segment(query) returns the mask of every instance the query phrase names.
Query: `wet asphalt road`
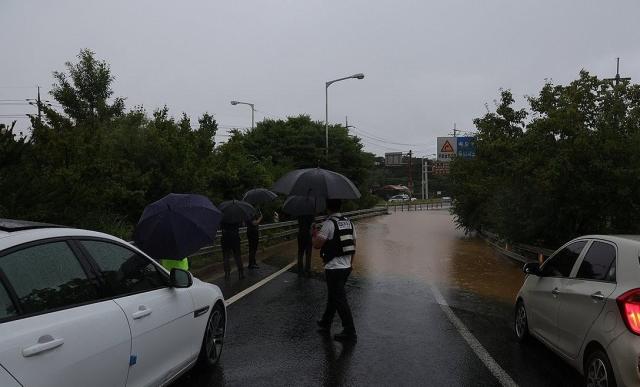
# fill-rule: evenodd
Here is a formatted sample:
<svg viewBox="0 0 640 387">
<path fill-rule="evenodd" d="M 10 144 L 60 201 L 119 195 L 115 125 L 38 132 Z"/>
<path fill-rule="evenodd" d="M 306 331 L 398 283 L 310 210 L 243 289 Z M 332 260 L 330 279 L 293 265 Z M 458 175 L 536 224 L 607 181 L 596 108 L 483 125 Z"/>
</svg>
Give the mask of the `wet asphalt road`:
<svg viewBox="0 0 640 387">
<path fill-rule="evenodd" d="M 210 372 L 192 371 L 181 378 L 173 386 L 264 385 L 362 385 L 491 386 L 500 384 L 460 335 L 436 301 L 431 286 L 437 286 L 455 314 L 502 368 L 519 386 L 569 386 L 581 384 L 579 375 L 548 350 L 535 341 L 522 345 L 517 343 L 512 332 L 512 301 L 523 279 L 519 265 L 494 253 L 483 241 L 466 237 L 455 227 L 446 211 L 395 213 L 358 222 L 358 252 L 347 290 L 359 337 L 356 345 L 344 345 L 316 332 L 315 321 L 323 311 L 327 288 L 322 279 L 320 261 L 316 255 L 313 266 L 317 274 L 310 278 L 298 277 L 294 272 L 287 272 L 229 306 L 226 340 L 220 365 Z M 269 258 L 243 281 L 215 279 L 227 298 L 283 267 L 294 257 L 284 249 Z M 340 331 L 339 317 L 335 317 L 333 332 Z"/>
</svg>

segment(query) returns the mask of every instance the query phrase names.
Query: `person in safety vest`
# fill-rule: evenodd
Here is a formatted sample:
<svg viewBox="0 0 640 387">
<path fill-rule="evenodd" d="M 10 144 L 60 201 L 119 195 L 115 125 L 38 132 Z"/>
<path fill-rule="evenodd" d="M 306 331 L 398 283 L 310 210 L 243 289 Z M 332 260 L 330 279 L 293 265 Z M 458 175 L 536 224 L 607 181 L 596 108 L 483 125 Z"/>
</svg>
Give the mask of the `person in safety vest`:
<svg viewBox="0 0 640 387">
<path fill-rule="evenodd" d="M 346 282 L 352 270 L 352 265 L 356 244 L 356 233 L 352 222 L 340 213 L 341 205 L 341 199 L 327 199 L 326 204 L 328 216 L 323 223 L 319 231 L 314 228 L 313 235 L 313 247 L 320 250 L 320 254 L 325 264 L 325 272 L 328 294 L 326 309 L 321 319 L 317 321 L 320 333 L 329 333 L 336 310 L 342 322 L 343 332 L 334 335 L 334 339 L 338 341 L 358 341 L 352 315 L 347 299 L 345 289 Z"/>
<path fill-rule="evenodd" d="M 168 259 L 161 259 L 160 262 L 163 267 L 170 272 L 172 270 L 171 269 L 175 268 L 184 270 L 188 271 L 189 269 L 189 265 L 188 258 L 184 258 L 180 260 Z"/>
</svg>

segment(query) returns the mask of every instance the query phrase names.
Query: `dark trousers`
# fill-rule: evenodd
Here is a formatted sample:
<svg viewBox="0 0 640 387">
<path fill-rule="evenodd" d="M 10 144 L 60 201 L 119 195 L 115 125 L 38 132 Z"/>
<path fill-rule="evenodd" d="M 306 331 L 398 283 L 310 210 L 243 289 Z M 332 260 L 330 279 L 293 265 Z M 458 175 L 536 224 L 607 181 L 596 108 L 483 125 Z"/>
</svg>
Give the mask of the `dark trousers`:
<svg viewBox="0 0 640 387">
<path fill-rule="evenodd" d="M 240 244 L 240 240 L 224 241 L 222 244 L 224 269 L 226 274 L 230 273 L 230 265 L 229 261 L 232 254 L 233 256 L 239 273 L 243 273 L 243 268 L 241 256 Z"/>
<path fill-rule="evenodd" d="M 259 239 L 259 235 L 256 231 L 256 233 L 247 233 L 248 244 L 249 252 L 249 265 L 256 265 L 256 255 L 258 248 Z"/>
<path fill-rule="evenodd" d="M 333 269 L 325 270 L 326 279 L 328 291 L 328 296 L 326 308 L 322 318 L 323 323 L 330 325 L 337 310 L 340 317 L 344 329 L 346 333 L 355 333 L 355 329 L 353 319 L 346 295 L 345 288 L 346 281 L 352 270 L 351 267 L 347 269 Z"/>
<path fill-rule="evenodd" d="M 310 273 L 310 268 L 312 249 L 312 241 L 310 237 L 308 238 L 298 236 L 298 273 L 304 273 L 302 272 Z M 304 261 L 304 266 L 303 263 L 303 258 L 305 258 Z"/>
</svg>

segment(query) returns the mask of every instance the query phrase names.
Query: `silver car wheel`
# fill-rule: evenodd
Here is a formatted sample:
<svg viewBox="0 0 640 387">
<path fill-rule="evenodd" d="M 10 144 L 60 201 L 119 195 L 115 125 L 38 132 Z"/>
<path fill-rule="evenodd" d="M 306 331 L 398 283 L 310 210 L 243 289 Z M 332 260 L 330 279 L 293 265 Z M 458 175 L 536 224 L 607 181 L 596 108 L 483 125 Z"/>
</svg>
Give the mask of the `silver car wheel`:
<svg viewBox="0 0 640 387">
<path fill-rule="evenodd" d="M 589 364 L 588 368 L 587 377 L 587 387 L 608 387 L 608 377 L 606 365 L 604 363 L 600 358 L 594 357 Z"/>
<path fill-rule="evenodd" d="M 527 317 L 525 308 L 523 302 L 519 302 L 515 322 L 515 328 L 516 334 L 518 338 L 522 338 L 526 335 L 527 323 Z"/>
</svg>

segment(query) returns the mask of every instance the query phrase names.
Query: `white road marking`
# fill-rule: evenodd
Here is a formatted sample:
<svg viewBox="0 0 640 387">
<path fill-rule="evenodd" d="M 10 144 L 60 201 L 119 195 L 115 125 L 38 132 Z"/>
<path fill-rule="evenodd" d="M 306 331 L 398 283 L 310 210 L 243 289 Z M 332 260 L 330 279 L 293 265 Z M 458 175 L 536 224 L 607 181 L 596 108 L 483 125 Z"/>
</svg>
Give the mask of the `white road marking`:
<svg viewBox="0 0 640 387">
<path fill-rule="evenodd" d="M 500 367 L 500 366 L 464 324 L 453 312 L 439 290 L 435 285 L 431 285 L 432 291 L 437 302 L 447 317 L 477 356 L 500 383 L 503 386 L 508 387 L 516 387 L 518 386 L 504 369 Z"/>
<path fill-rule="evenodd" d="M 256 283 L 250 287 L 236 294 L 225 301 L 226 305 L 228 306 L 249 294 L 277 277 L 291 268 L 297 264 L 297 261 L 293 261 L 280 270 L 276 272 Z"/>
</svg>

